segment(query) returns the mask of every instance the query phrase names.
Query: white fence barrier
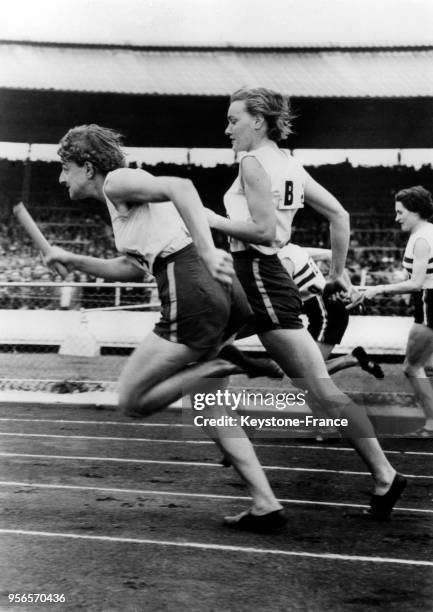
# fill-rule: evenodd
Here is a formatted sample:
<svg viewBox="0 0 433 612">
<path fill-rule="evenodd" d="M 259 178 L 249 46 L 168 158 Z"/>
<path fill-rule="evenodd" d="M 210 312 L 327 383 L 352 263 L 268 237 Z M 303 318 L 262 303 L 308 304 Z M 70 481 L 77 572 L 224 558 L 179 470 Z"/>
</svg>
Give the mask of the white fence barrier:
<svg viewBox="0 0 433 612">
<path fill-rule="evenodd" d="M 82 314 L 78 311 L 38 310 L 0 310 L 0 345 L 61 345 L 67 336 L 80 332 Z M 370 353 L 403 355 L 409 330 L 413 319 L 410 317 L 365 316 L 351 316 L 349 325 L 339 349 L 344 353 L 361 344 Z M 107 311 L 86 312 L 87 326 L 90 333 L 94 336 L 101 347 L 134 347 L 145 338 L 159 318 L 159 312 Z M 256 335 L 249 338 L 238 341 L 238 345 L 247 350 L 264 350 Z"/>
</svg>

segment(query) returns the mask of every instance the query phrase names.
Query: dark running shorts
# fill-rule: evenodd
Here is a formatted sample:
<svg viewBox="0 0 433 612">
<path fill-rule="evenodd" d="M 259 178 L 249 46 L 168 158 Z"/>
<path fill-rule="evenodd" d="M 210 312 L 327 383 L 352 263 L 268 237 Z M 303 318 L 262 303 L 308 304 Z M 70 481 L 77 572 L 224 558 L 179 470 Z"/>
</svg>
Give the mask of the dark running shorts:
<svg viewBox="0 0 433 612">
<path fill-rule="evenodd" d="M 246 294 L 255 316 L 255 333 L 261 333 L 275 329 L 303 329 L 303 324 L 300 318 L 302 303 L 298 289 L 282 265 L 277 255 L 263 255 L 257 251 L 251 249 L 233 253 L 235 269 L 236 274 Z"/>
<path fill-rule="evenodd" d="M 349 321 L 349 315 L 343 303 L 339 301 L 326 300 L 320 295 L 316 295 L 304 301 L 303 306 L 303 313 L 308 317 L 308 330 L 312 336 L 316 341 L 331 345 L 339 344 L 343 337 Z"/>
<path fill-rule="evenodd" d="M 217 347 L 252 317 L 252 312 L 242 288 L 236 278 L 232 287 L 225 286 L 212 277 L 192 244 L 165 258 L 156 258 L 153 269 L 161 303 L 161 319 L 155 326 L 154 333 L 169 341 L 186 345 L 194 349 L 206 351 Z"/>
<path fill-rule="evenodd" d="M 424 289 L 413 294 L 412 297 L 414 308 L 414 323 L 422 324 L 432 329 L 433 329 L 433 289 Z"/>
</svg>

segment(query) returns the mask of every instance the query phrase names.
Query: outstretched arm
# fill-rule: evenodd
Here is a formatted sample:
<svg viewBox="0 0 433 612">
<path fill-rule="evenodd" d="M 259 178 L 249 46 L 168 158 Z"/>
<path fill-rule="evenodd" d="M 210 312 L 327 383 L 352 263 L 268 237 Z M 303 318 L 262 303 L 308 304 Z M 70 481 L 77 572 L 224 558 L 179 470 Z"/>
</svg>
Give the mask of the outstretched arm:
<svg viewBox="0 0 433 612">
<path fill-rule="evenodd" d="M 330 279 L 328 282 L 328 291 L 334 293 L 342 290 L 348 292 L 350 291 L 350 284 L 348 285 L 343 275 L 349 245 L 350 235 L 350 220 L 348 212 L 344 209 L 337 199 L 311 177 L 307 172 L 307 176 L 304 190 L 306 202 L 314 209 L 325 217 L 330 222 L 330 231 L 332 256 L 330 272 Z"/>
<path fill-rule="evenodd" d="M 410 279 L 396 283 L 392 283 L 387 285 L 379 285 L 368 287 L 362 293 L 363 298 L 367 299 L 371 299 L 380 294 L 388 294 L 392 295 L 406 293 L 410 293 L 418 291 L 422 288 L 425 280 L 430 256 L 430 248 L 427 242 L 424 238 L 418 238 L 415 243 L 414 248 L 413 269 L 412 274 Z"/>
<path fill-rule="evenodd" d="M 70 270 L 74 269 L 113 282 L 119 281 L 128 282 L 139 282 L 143 281 L 143 273 L 126 256 L 122 256 L 111 259 L 105 259 L 76 254 L 58 247 L 51 247 L 50 251 L 44 256 L 44 262 L 49 266 L 58 262 L 63 264 Z"/>
</svg>

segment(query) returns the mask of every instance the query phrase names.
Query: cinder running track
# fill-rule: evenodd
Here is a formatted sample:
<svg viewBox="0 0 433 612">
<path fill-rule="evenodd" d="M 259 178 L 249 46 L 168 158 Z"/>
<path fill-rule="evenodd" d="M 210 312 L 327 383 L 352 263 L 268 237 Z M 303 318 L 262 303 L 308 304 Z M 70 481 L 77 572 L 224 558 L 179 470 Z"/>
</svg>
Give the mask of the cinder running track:
<svg viewBox="0 0 433 612">
<path fill-rule="evenodd" d="M 285 533 L 269 536 L 233 532 L 222 526 L 222 517 L 248 507 L 248 494 L 233 470 L 220 467 L 218 452 L 208 440 L 190 440 L 177 412 L 169 409 L 144 422 L 131 421 L 113 410 L 9 405 L 0 407 L 0 491 L 2 511 L 0 538 L 2 552 L 0 610 L 82 610 L 87 612 L 230 611 L 361 611 L 381 609 L 431 611 L 433 604 L 433 445 L 431 440 L 387 439 L 383 442 L 395 467 L 410 477 L 410 485 L 389 523 L 374 523 L 362 514 L 369 500 L 370 479 L 358 457 L 344 442 L 330 445 L 287 440 L 259 441 L 255 448 L 290 519 Z M 64 594 L 65 603 L 9 603 L 8 594 Z"/>
</svg>

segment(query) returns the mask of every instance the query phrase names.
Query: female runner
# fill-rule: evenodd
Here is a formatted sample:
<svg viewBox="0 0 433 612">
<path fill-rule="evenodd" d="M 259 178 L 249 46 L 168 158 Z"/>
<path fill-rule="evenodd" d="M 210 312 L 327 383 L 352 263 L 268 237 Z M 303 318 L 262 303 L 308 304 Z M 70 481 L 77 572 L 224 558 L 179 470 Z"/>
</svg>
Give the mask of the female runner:
<svg viewBox="0 0 433 612">
<path fill-rule="evenodd" d="M 413 293 L 414 321 L 409 333 L 404 364 L 404 371 L 425 413 L 425 425 L 411 435 L 423 438 L 433 437 L 433 390 L 424 368 L 433 355 L 433 224 L 428 221 L 433 215 L 433 203 L 431 193 L 421 186 L 415 186 L 399 191 L 395 196 L 396 221 L 401 225 L 401 229 L 410 233 L 403 260 L 403 265 L 409 276 L 408 280 L 392 284 L 371 286 L 363 290 L 363 299 L 372 299 L 379 295 L 409 293 Z"/>
<path fill-rule="evenodd" d="M 142 417 L 159 410 L 186 392 L 185 377 L 222 376 L 233 372 L 233 366 L 225 361 L 207 362 L 185 370 L 189 364 L 212 356 L 226 337 L 231 335 L 250 316 L 251 311 L 241 289 L 237 287 L 230 255 L 214 247 L 204 209 L 197 192 L 190 181 L 172 177 L 155 177 L 143 170 L 126 168 L 124 156 L 120 147 L 120 134 L 93 124 L 73 128 L 62 138 L 58 152 L 62 162 L 62 170 L 59 181 L 67 187 L 71 200 L 95 199 L 108 207 L 119 257 L 109 260 L 76 254 L 54 246 L 44 261 L 49 264 L 60 262 L 68 267 L 112 281 L 140 281 L 144 270 L 152 272 L 156 278 L 161 304 L 161 319 L 128 360 L 119 382 L 119 405 L 129 416 Z M 282 528 L 287 520 L 281 506 L 274 496 L 249 440 L 240 426 L 232 426 L 229 433 L 221 427 L 208 427 L 207 432 L 232 462 L 249 487 L 253 500 L 252 508 L 245 513 L 244 528 L 256 531 L 273 531 Z M 218 411 L 209 409 L 207 416 L 220 416 Z"/>
<path fill-rule="evenodd" d="M 290 240 L 293 217 L 298 209 L 303 207 L 305 201 L 330 221 L 332 260 L 329 279 L 324 294 L 347 293 L 350 289 L 344 279 L 344 267 L 349 241 L 349 215 L 332 195 L 317 183 L 292 156 L 279 148 L 277 142 L 290 133 L 291 117 L 288 99 L 278 93 L 262 88 L 242 88 L 231 95 L 226 133 L 231 140 L 235 152 L 242 153 L 238 177 L 226 194 L 224 201 L 229 219 L 208 210 L 208 219 L 211 226 L 231 237 L 231 246 L 236 272 L 256 316 L 259 336 L 268 353 L 298 385 L 309 390 L 309 397 L 329 416 L 346 416 L 350 426 L 339 432 L 349 439 L 369 468 L 374 480 L 374 490 L 370 505 L 370 514 L 379 520 L 388 518 L 393 507 L 406 485 L 406 479 L 395 471 L 383 453 L 366 414 L 338 389 L 330 378 L 320 351 L 300 319 L 302 303 L 299 292 L 278 258 L 278 250 Z M 232 526 L 241 526 L 244 516 L 231 517 Z"/>
</svg>

